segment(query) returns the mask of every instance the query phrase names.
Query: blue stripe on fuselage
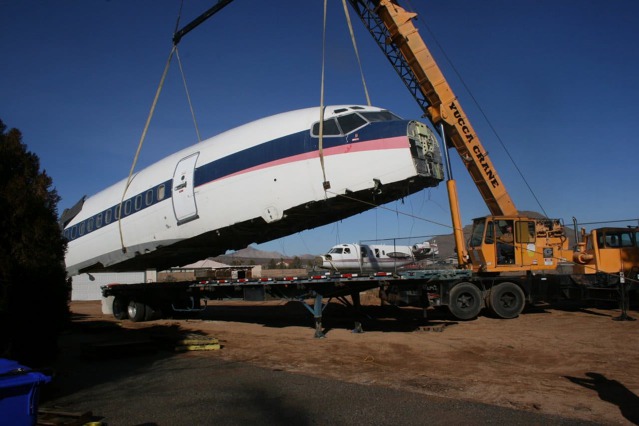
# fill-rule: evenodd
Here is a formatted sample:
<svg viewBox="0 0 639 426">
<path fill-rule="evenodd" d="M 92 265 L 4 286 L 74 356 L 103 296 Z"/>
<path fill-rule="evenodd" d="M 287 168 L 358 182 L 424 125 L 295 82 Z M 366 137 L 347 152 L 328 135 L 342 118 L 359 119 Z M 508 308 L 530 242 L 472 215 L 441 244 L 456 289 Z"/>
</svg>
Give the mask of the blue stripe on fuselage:
<svg viewBox="0 0 639 426">
<path fill-rule="evenodd" d="M 269 141 L 213 161 L 196 168 L 194 176 L 194 186 L 197 187 L 259 165 L 319 150 L 319 141 L 317 137 L 312 137 L 309 131 L 305 130 Z M 343 145 L 359 143 L 374 140 L 406 135 L 407 121 L 392 121 L 374 122 L 367 125 L 346 136 L 332 136 L 323 138 L 323 148 L 326 149 Z M 352 139 L 352 133 L 358 134 L 358 141 L 349 143 L 346 139 Z"/>
</svg>

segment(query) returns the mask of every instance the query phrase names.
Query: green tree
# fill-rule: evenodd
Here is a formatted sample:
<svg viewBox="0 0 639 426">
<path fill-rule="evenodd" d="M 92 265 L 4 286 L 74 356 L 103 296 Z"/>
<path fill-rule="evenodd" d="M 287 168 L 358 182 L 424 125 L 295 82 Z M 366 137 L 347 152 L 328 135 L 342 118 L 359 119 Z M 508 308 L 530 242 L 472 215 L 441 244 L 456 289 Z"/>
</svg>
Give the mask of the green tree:
<svg viewBox="0 0 639 426">
<path fill-rule="evenodd" d="M 68 299 L 69 289 L 64 263 L 66 244 L 57 221 L 57 204 L 59 200 L 56 190 L 52 188 L 52 180 L 44 171 L 40 172 L 40 163 L 37 155 L 28 151 L 26 145 L 22 143 L 22 133 L 16 129 L 7 130 L 4 123 L 0 120 L 0 242 L 0 350 L 0 357 L 11 358 L 30 366 L 43 366 L 56 356 L 58 335 L 69 319 Z"/>
<path fill-rule="evenodd" d="M 277 264 L 275 260 L 276 259 L 270 259 L 267 266 L 267 269 L 275 269 L 277 268 Z"/>
<path fill-rule="evenodd" d="M 295 256 L 292 261 L 290 267 L 290 268 L 295 269 L 302 269 L 303 267 L 302 260 L 297 256 Z"/>
</svg>

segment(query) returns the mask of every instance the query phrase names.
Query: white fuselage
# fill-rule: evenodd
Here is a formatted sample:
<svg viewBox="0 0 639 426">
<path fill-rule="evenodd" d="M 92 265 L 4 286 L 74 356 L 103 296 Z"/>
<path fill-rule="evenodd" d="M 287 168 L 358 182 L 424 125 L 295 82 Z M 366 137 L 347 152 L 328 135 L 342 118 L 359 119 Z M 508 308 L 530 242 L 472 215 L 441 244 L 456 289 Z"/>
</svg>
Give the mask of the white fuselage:
<svg viewBox="0 0 639 426">
<path fill-rule="evenodd" d="M 422 124 L 397 118 L 367 122 L 362 115 L 391 114 L 377 107 L 325 107 L 325 123 L 337 117 L 352 121 L 354 116 L 362 122 L 351 132 L 334 131 L 326 124 L 321 148 L 316 135 L 320 108 L 303 109 L 268 117 L 228 131 L 173 154 L 136 173 L 125 192 L 126 180 L 121 181 L 85 200 L 76 215 L 63 221 L 65 235 L 69 242 L 65 261 L 69 275 L 99 269 L 124 270 L 178 266 L 255 242 L 259 242 L 323 224 L 330 219 L 347 217 L 367 209 L 337 198 L 344 194 L 366 194 L 377 187 L 382 191 L 388 186 L 387 198 L 404 196 L 389 192 L 402 182 L 414 182 L 414 177 L 422 177 L 421 187 L 434 186 L 441 180 L 440 172 L 439 146 L 433 147 L 428 162 L 431 174 L 423 173 L 424 161 L 411 153 L 411 143 L 420 137 L 409 137 L 408 133 L 423 133 Z M 344 211 L 330 210 L 324 217 L 313 214 L 302 218 L 304 210 L 315 213 L 334 205 Z M 421 156 L 429 153 L 425 143 L 417 148 Z M 122 218 L 118 219 L 122 199 Z M 324 181 L 331 187 L 325 190 Z"/>
<path fill-rule="evenodd" d="M 341 244 L 333 246 L 327 254 L 321 256 L 321 267 L 327 269 L 339 272 L 357 272 L 361 273 L 378 272 L 391 272 L 422 259 L 438 255 L 436 243 L 425 242 L 411 246 L 388 244 Z"/>
</svg>

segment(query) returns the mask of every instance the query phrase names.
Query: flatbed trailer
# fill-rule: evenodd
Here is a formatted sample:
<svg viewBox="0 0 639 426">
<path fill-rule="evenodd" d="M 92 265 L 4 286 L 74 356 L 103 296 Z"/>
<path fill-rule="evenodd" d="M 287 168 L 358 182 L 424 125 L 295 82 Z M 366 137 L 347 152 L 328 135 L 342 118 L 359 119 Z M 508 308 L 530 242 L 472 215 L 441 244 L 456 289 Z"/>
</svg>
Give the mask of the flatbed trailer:
<svg viewBox="0 0 639 426">
<path fill-rule="evenodd" d="M 359 293 L 379 288 L 380 300 L 391 305 L 419 307 L 426 313 L 427 308 L 445 306 L 456 320 L 472 320 L 485 308 L 495 316 L 507 319 L 517 317 L 525 304 L 569 299 L 574 300 L 597 300 L 618 301 L 622 311 L 622 319 L 631 319 L 627 314 L 628 302 L 638 289 L 636 282 L 624 283 L 616 275 L 606 274 L 586 275 L 568 274 L 480 275 L 469 270 L 451 269 L 421 269 L 403 271 L 398 273 L 380 272 L 370 275 L 348 274 L 325 274 L 300 277 L 237 279 L 213 279 L 194 281 L 129 284 L 110 284 L 102 288 L 103 297 L 113 296 L 113 313 L 116 318 L 137 321 L 149 320 L 174 312 L 192 312 L 205 309 L 206 300 L 238 300 L 253 301 L 280 300 L 299 301 L 313 315 L 315 322 L 315 337 L 322 337 L 322 313 L 330 300 L 335 299 L 347 306 L 360 307 Z M 355 330 L 362 326 L 356 323 Z"/>
<path fill-rule="evenodd" d="M 112 284 L 102 287 L 103 297 L 113 297 L 113 315 L 119 319 L 129 319 L 133 321 L 141 321 L 150 320 L 174 312 L 191 312 L 203 310 L 202 301 L 213 300 L 241 300 L 250 301 L 285 300 L 301 302 L 315 319 L 316 337 L 322 337 L 322 313 L 326 306 L 325 299 L 336 299 L 346 305 L 359 305 L 359 296 L 361 292 L 377 288 L 403 278 L 388 272 L 380 272 L 369 276 L 361 276 L 357 274 L 330 274 L 312 275 L 308 277 L 260 278 L 250 279 L 213 279 L 194 281 L 148 283 L 134 284 Z M 347 296 L 351 296 L 352 302 L 348 301 Z"/>
</svg>

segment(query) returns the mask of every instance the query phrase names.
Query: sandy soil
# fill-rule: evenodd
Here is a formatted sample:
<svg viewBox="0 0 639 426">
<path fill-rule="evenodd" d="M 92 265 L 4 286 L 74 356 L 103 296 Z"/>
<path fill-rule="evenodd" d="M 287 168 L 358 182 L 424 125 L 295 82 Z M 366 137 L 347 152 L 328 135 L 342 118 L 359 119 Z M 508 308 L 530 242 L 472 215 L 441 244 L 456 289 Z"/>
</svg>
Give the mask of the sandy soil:
<svg viewBox="0 0 639 426">
<path fill-rule="evenodd" d="M 211 302 L 198 319 L 165 319 L 143 323 L 121 322 L 102 314 L 100 302 L 73 302 L 71 308 L 77 321 L 105 321 L 118 323 L 121 329 L 155 330 L 162 329 L 213 336 L 219 339 L 223 349 L 217 351 L 199 352 L 199 356 L 213 356 L 306 375 L 327 377 L 360 384 L 373 384 L 455 399 L 468 400 L 609 424 L 639 424 L 639 321 L 613 321 L 620 310 L 597 307 L 557 306 L 529 309 L 517 319 L 509 320 L 481 317 L 473 321 L 457 323 L 449 320 L 445 311 L 431 310 L 427 322 L 419 310 L 382 308 L 373 296 L 364 297 L 364 313 L 379 319 L 363 319 L 364 333 L 353 333 L 353 314 L 340 305 L 331 303 L 324 312 L 325 339 L 315 339 L 312 315 L 300 304 L 292 302 Z M 639 318 L 639 312 L 631 310 L 630 315 Z"/>
</svg>

